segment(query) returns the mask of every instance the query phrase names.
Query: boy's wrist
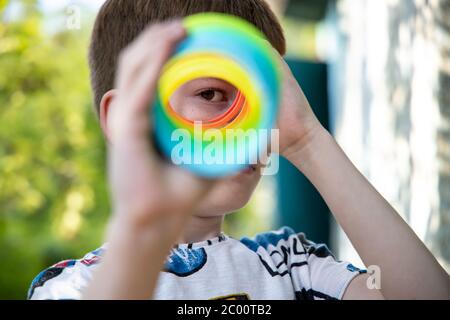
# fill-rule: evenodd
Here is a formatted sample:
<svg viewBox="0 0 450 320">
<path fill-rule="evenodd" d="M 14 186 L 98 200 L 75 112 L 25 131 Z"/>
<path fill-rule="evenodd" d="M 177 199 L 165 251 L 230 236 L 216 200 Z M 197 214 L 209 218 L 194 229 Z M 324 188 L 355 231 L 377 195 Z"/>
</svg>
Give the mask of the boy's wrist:
<svg viewBox="0 0 450 320">
<path fill-rule="evenodd" d="M 107 238 L 109 243 L 119 242 L 123 244 L 134 244 L 133 248 L 137 245 L 144 250 L 148 250 L 150 246 L 155 246 L 156 242 L 160 248 L 173 246 L 173 244 L 179 236 L 187 220 L 188 216 L 183 214 L 164 214 L 158 215 L 151 220 L 146 220 L 138 219 L 130 213 L 121 212 L 113 214 L 113 215 L 109 222 L 107 233 Z"/>
<path fill-rule="evenodd" d="M 109 221 L 107 233 L 107 248 L 106 252 L 102 258 L 102 262 L 93 279 L 83 293 L 83 299 L 146 299 L 151 298 L 157 281 L 158 276 L 164 265 L 166 259 L 176 235 L 166 232 L 160 225 L 156 224 L 144 227 L 133 224 L 123 216 L 115 215 Z"/>
<path fill-rule="evenodd" d="M 298 138 L 297 141 L 284 152 L 283 151 L 283 156 L 300 170 L 303 171 L 302 168 L 306 166 L 309 162 L 313 161 L 316 153 L 324 149 L 321 148 L 326 140 L 333 139 L 330 134 L 323 126 L 319 124 L 310 130 L 308 130 L 308 133 L 303 136 Z"/>
</svg>

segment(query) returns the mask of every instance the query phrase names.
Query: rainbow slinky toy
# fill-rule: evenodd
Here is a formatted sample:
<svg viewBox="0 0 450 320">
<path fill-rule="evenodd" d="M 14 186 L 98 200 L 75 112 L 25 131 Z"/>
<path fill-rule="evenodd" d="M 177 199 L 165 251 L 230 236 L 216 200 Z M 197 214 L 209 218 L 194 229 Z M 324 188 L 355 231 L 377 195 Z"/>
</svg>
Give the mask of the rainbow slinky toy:
<svg viewBox="0 0 450 320">
<path fill-rule="evenodd" d="M 158 87 L 158 92 L 153 110 L 155 142 L 164 155 L 175 163 L 201 176 L 211 178 L 229 175 L 245 168 L 266 151 L 268 143 L 267 135 L 257 135 L 256 139 L 252 133 L 265 131 L 269 134 L 275 123 L 280 95 L 280 81 L 281 77 L 279 59 L 264 35 L 250 23 L 234 16 L 216 13 L 202 13 L 186 17 L 183 21 L 188 36 L 180 44 L 173 55 L 163 68 Z M 198 130 L 199 124 L 179 116 L 170 106 L 169 99 L 180 86 L 195 79 L 208 77 L 221 79 L 238 88 L 237 98 L 225 113 L 213 119 L 201 122 L 201 130 Z M 226 139 L 228 132 L 235 133 L 237 128 L 242 133 L 251 128 L 252 134 L 245 135 L 245 139 Z M 188 146 L 191 148 L 180 151 L 180 145 Z M 222 134 L 223 139 L 217 139 L 217 133 Z M 174 134 L 175 130 L 186 134 Z M 213 134 L 204 134 L 211 129 Z"/>
</svg>

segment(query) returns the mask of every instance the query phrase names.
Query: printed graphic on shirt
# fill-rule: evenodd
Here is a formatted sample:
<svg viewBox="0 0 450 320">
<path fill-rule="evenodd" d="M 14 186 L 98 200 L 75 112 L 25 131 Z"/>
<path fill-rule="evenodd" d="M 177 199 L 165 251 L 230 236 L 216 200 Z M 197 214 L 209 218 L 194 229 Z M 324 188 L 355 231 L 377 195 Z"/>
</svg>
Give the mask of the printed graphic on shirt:
<svg viewBox="0 0 450 320">
<path fill-rule="evenodd" d="M 317 244 L 307 239 L 304 233 L 299 233 L 295 235 L 299 240 L 305 251 L 309 254 L 313 254 L 318 257 L 323 258 L 330 256 L 335 260 L 337 259 L 335 257 L 329 249 L 326 244 Z"/>
<path fill-rule="evenodd" d="M 302 300 L 300 301 L 307 300 L 314 300 L 317 298 L 325 300 L 340 300 L 336 298 L 328 295 L 324 293 L 311 289 L 306 290 L 305 288 L 302 288 L 301 291 L 295 291 L 295 294 L 296 300 Z"/>
<path fill-rule="evenodd" d="M 349 263 L 346 268 L 348 268 L 346 269 L 352 272 L 356 272 L 356 271 L 360 273 L 360 274 L 363 273 L 367 273 L 367 270 L 363 269 L 361 269 L 357 267 L 350 263 Z"/>
<path fill-rule="evenodd" d="M 302 244 L 306 252 L 311 255 L 312 254 L 320 258 L 332 257 L 335 261 L 340 262 L 342 262 L 341 261 L 337 259 L 325 244 L 317 244 L 307 239 L 304 233 L 300 233 L 299 232 L 298 237 Z M 346 266 L 346 270 L 353 272 L 366 273 L 367 271 L 368 270 L 360 269 L 350 263 Z"/>
<path fill-rule="evenodd" d="M 32 282 L 28 292 L 28 299 L 30 299 L 34 292 L 37 287 L 39 287 L 43 286 L 45 282 L 51 279 L 56 277 L 61 274 L 65 267 L 51 267 L 41 272 Z"/>
<path fill-rule="evenodd" d="M 59 276 L 66 268 L 74 267 L 78 261 L 84 265 L 91 266 L 96 264 L 101 261 L 101 256 L 105 250 L 103 248 L 99 248 L 87 254 L 80 260 L 71 259 L 62 261 L 55 264 L 51 267 L 45 270 L 38 274 L 32 282 L 28 291 L 27 300 L 31 298 L 36 288 L 41 287 L 48 281 Z"/>
<path fill-rule="evenodd" d="M 91 266 L 97 264 L 101 261 L 102 256 L 104 252 L 104 249 L 102 248 L 98 248 L 100 249 L 97 249 L 84 256 L 82 260 L 80 262 L 85 265 L 87 266 Z"/>
<path fill-rule="evenodd" d="M 254 240 L 247 238 L 242 238 L 241 242 L 251 250 L 258 254 L 261 262 L 272 277 L 280 276 L 282 277 L 288 274 L 292 268 L 304 266 L 308 264 L 305 257 L 305 251 L 299 240 L 292 229 L 288 228 L 283 228 L 276 232 L 268 232 L 257 235 Z"/>
<path fill-rule="evenodd" d="M 53 265 L 52 267 L 64 268 L 73 266 L 74 264 L 75 266 L 76 260 L 65 260 L 63 261 L 62 261 Z"/>
<path fill-rule="evenodd" d="M 250 300 L 249 295 L 246 293 L 236 293 L 238 294 L 234 294 L 223 296 L 221 296 L 209 299 L 210 300 Z"/>
<path fill-rule="evenodd" d="M 317 244 L 307 239 L 303 233 L 297 233 L 288 227 L 284 227 L 278 230 L 259 234 L 252 239 L 244 238 L 240 240 L 245 246 L 257 254 L 261 263 L 272 278 L 289 276 L 292 282 L 296 300 L 312 300 L 316 299 L 335 300 L 339 298 L 343 286 L 350 279 L 359 273 L 365 272 L 348 263 L 342 262 L 337 260 L 325 244 Z M 320 270 L 320 276 L 315 270 Z M 334 272 L 337 276 L 333 276 Z M 327 279 L 325 283 L 323 279 Z"/>
<path fill-rule="evenodd" d="M 165 271 L 176 275 L 180 277 L 185 277 L 190 275 L 198 271 L 206 264 L 207 260 L 207 256 L 206 252 L 204 248 L 193 249 L 187 248 L 174 248 L 171 253 L 167 259 L 165 266 Z"/>
</svg>

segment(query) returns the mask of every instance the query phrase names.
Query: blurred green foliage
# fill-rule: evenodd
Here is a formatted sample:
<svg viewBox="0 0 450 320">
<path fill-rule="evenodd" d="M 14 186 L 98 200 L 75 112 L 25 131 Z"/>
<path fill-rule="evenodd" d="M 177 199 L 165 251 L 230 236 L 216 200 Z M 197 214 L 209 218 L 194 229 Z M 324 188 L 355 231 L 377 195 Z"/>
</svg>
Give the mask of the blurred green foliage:
<svg viewBox="0 0 450 320">
<path fill-rule="evenodd" d="M 81 30 L 69 30 L 60 25 L 60 30 L 47 31 L 44 27 L 47 18 L 40 10 L 35 0 L 13 1 L 21 4 L 20 14 L 12 20 L 4 21 L 6 1 L 0 0 L 0 107 L 0 299 L 24 299 L 32 279 L 41 271 L 59 261 L 72 258 L 79 258 L 102 244 L 105 226 L 110 212 L 105 169 L 105 146 L 92 104 L 87 63 L 87 50 L 91 24 L 84 23 Z M 253 201 L 237 215 L 228 215 L 224 231 L 236 237 L 246 234 L 251 235 L 270 226 L 270 220 L 258 220 L 257 203 Z"/>
<path fill-rule="evenodd" d="M 58 261 L 82 255 L 100 245 L 105 222 L 109 211 L 109 205 L 105 174 L 105 150 L 103 140 L 91 104 L 86 57 L 88 34 L 87 30 L 66 30 L 50 35 L 44 33 L 42 26 L 43 18 L 34 1 L 27 1 L 18 19 L 0 24 L 0 298 L 25 298 L 27 289 L 31 281 L 38 272 Z"/>
</svg>

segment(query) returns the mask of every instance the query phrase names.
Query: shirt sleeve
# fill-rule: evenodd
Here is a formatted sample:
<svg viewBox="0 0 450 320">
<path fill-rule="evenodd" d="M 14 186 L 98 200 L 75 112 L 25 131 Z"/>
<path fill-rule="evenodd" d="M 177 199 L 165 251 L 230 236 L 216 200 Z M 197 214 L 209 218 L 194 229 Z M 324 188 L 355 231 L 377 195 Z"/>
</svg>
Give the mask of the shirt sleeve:
<svg viewBox="0 0 450 320">
<path fill-rule="evenodd" d="M 367 272 L 352 265 L 351 263 L 337 260 L 328 248 L 326 244 L 315 243 L 307 239 L 304 233 L 293 234 L 293 239 L 292 246 L 296 246 L 293 251 L 304 255 L 303 261 L 307 268 L 299 269 L 291 269 L 291 275 L 295 285 L 295 281 L 297 281 L 296 296 L 299 299 L 322 299 L 329 300 L 342 299 L 345 291 L 352 279 L 362 273 Z"/>
<path fill-rule="evenodd" d="M 27 299 L 32 300 L 67 300 L 80 299 L 81 295 L 79 287 L 76 282 L 78 270 L 74 268 L 51 267 L 38 274 L 32 282 L 28 291 Z"/>
<path fill-rule="evenodd" d="M 82 259 L 76 260 L 64 260 L 41 272 L 34 278 L 28 290 L 27 299 L 32 300 L 76 300 L 81 299 L 81 291 L 88 283 L 92 277 L 92 272 L 98 265 L 105 249 L 107 245 L 105 243 L 103 246 L 86 254 Z"/>
</svg>

